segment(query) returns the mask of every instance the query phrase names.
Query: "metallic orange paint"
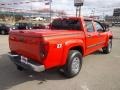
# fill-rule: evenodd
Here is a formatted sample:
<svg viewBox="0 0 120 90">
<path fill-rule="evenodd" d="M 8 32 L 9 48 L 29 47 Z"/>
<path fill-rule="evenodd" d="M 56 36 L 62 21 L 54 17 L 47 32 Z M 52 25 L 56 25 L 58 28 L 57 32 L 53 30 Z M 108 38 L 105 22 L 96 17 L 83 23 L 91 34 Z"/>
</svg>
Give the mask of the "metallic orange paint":
<svg viewBox="0 0 120 90">
<path fill-rule="evenodd" d="M 112 35 L 111 31 L 100 33 L 97 32 L 95 28 L 95 32 L 89 33 L 86 29 L 84 19 L 83 17 L 78 18 L 74 17 L 71 17 L 67 19 L 77 19 L 80 21 L 81 25 L 81 30 L 49 30 L 51 29 L 45 30 L 32 30 L 30 31 L 26 30 L 22 31 L 22 32 L 17 30 L 15 31 L 11 31 L 9 37 L 9 45 L 11 52 L 24 56 L 33 60 L 39 63 L 44 65 L 46 69 L 49 69 L 55 67 L 59 67 L 65 65 L 68 53 L 71 48 L 76 47 L 80 47 L 84 56 L 85 56 L 107 45 L 108 40 Z M 89 37 L 90 36 L 92 37 Z M 47 51 L 44 51 L 45 50 Z"/>
</svg>

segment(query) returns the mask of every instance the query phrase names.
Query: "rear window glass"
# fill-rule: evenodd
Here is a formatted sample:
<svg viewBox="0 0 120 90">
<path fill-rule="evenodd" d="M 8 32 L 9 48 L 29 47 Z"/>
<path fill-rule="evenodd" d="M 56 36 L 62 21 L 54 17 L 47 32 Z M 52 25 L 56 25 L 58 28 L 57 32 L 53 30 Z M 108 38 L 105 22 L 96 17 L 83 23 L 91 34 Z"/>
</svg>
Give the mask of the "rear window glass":
<svg viewBox="0 0 120 90">
<path fill-rule="evenodd" d="M 62 30 L 80 30 L 80 24 L 79 20 L 75 20 L 67 19 L 60 19 L 58 20 L 54 20 L 52 23 L 52 29 L 56 29 L 60 30 L 64 29 Z"/>
</svg>

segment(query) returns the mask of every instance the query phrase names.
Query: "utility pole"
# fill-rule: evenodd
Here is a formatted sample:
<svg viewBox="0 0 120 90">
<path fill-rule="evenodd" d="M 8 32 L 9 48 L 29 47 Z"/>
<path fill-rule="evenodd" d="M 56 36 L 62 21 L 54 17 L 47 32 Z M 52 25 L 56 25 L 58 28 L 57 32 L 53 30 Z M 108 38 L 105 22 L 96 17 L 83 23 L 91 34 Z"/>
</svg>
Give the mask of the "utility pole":
<svg viewBox="0 0 120 90">
<path fill-rule="evenodd" d="M 13 7 L 12 8 L 13 20 L 14 24 L 15 22 L 15 15 L 14 4 L 12 4 Z"/>
<path fill-rule="evenodd" d="M 94 7 L 92 11 L 92 15 L 94 18 L 95 14 L 95 10 L 96 11 Z"/>
<path fill-rule="evenodd" d="M 31 1 L 31 12 L 30 19 L 30 23 L 32 23 L 32 11 L 33 9 L 32 4 L 32 0 Z"/>
<path fill-rule="evenodd" d="M 49 5 L 49 12 L 50 22 L 51 24 L 52 16 L 52 11 L 51 13 L 52 9 L 52 0 L 43 0 L 45 1 L 45 5 Z"/>
<path fill-rule="evenodd" d="M 51 0 L 49 1 L 50 3 L 49 7 L 50 5 L 49 10 L 50 8 L 49 12 L 50 10 L 49 14 L 50 12 L 50 24 L 52 20 L 52 14 L 51 9 L 52 11 L 52 4 L 51 6 L 52 2 Z"/>
</svg>

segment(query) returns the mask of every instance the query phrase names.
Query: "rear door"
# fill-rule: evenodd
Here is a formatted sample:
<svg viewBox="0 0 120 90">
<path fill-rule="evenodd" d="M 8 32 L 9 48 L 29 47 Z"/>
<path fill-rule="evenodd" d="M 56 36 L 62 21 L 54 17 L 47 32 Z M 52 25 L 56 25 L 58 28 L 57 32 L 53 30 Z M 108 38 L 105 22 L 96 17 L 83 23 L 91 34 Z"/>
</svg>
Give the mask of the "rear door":
<svg viewBox="0 0 120 90">
<path fill-rule="evenodd" d="M 86 32 L 86 54 L 88 54 L 95 51 L 96 49 L 97 51 L 97 45 L 99 42 L 98 33 L 96 31 L 92 20 L 85 20 Z"/>
</svg>

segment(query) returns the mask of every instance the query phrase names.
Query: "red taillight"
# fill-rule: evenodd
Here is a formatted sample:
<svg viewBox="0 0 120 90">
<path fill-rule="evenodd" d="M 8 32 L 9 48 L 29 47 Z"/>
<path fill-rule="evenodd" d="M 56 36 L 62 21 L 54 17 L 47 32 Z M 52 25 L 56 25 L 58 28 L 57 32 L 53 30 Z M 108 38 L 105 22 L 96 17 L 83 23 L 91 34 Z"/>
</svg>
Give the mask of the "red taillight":
<svg viewBox="0 0 120 90">
<path fill-rule="evenodd" d="M 40 43 L 40 58 L 42 59 L 46 58 L 47 55 L 49 50 L 49 44 L 47 43 Z"/>
</svg>

